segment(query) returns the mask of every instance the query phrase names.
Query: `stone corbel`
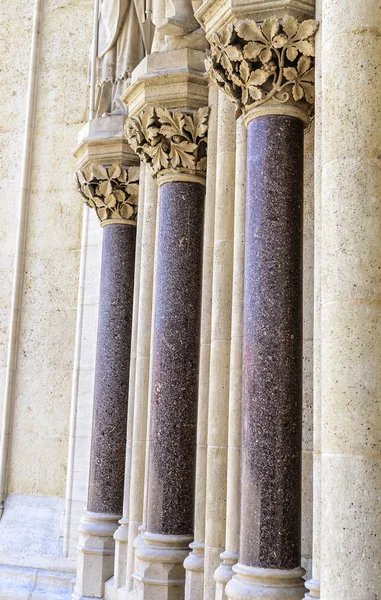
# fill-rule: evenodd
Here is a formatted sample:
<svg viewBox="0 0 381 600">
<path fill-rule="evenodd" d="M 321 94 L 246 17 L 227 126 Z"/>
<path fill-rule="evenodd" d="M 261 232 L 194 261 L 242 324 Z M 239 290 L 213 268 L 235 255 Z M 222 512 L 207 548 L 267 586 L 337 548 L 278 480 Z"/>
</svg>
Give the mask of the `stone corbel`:
<svg viewBox="0 0 381 600">
<path fill-rule="evenodd" d="M 236 105 L 238 114 L 244 114 L 246 122 L 261 114 L 285 114 L 299 118 L 307 124 L 312 116 L 314 101 L 314 61 L 315 51 L 314 38 L 319 23 L 311 18 L 300 22 L 293 16 L 287 14 L 281 19 L 274 17 L 267 18 L 261 23 L 251 19 L 246 19 L 227 24 L 220 33 L 210 33 L 211 52 L 206 61 L 206 66 L 210 76 L 228 95 Z"/>
<path fill-rule="evenodd" d="M 203 107 L 192 113 L 186 113 L 179 109 L 171 110 L 167 108 L 148 108 L 135 117 L 127 119 L 125 130 L 127 139 L 131 147 L 137 154 L 143 162 L 147 163 L 154 178 L 161 184 L 165 181 L 185 179 L 189 181 L 205 181 L 206 170 L 207 136 L 209 108 Z"/>
</svg>

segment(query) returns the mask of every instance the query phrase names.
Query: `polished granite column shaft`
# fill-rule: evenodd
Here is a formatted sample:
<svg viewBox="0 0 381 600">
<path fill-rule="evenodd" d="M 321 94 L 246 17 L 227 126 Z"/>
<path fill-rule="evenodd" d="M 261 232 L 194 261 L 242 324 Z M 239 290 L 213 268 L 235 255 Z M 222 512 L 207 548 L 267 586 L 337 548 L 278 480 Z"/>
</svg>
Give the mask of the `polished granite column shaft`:
<svg viewBox="0 0 381 600">
<path fill-rule="evenodd" d="M 113 224 L 104 226 L 100 294 L 94 392 L 93 421 L 87 510 L 91 512 L 112 514 L 121 516 L 123 507 L 124 478 L 129 369 L 133 300 L 136 226 L 131 224 Z"/>
<path fill-rule="evenodd" d="M 113 575 L 115 546 L 113 537 L 122 514 L 123 504 L 129 373 L 133 301 L 136 225 L 131 223 L 119 223 L 105 224 L 103 234 L 102 258 L 95 373 L 93 415 L 89 481 L 87 508 L 79 525 L 80 541 L 79 545 L 77 579 L 72 600 L 81 600 L 89 597 L 104 598 L 104 583 Z"/>
<path fill-rule="evenodd" d="M 135 581 L 144 581 L 144 588 L 139 598 L 181 600 L 184 596 L 185 571 L 182 563 L 189 552 L 189 544 L 193 539 L 198 373 L 201 301 L 203 222 L 205 188 L 201 183 L 180 180 L 165 183 L 161 186 L 155 309 L 150 426 L 150 438 L 147 513 L 147 527 L 136 553 L 141 570 L 134 573 Z"/>
<path fill-rule="evenodd" d="M 303 598 L 304 590 L 301 578 L 304 572 L 300 567 L 301 521 L 302 339 L 302 237 L 303 215 L 303 121 L 290 116 L 269 114 L 252 119 L 248 125 L 248 144 L 243 342 L 241 501 L 241 521 L 239 563 L 233 569 L 237 574 L 227 586 L 228 598 L 259 598 L 297 600 Z"/>
</svg>

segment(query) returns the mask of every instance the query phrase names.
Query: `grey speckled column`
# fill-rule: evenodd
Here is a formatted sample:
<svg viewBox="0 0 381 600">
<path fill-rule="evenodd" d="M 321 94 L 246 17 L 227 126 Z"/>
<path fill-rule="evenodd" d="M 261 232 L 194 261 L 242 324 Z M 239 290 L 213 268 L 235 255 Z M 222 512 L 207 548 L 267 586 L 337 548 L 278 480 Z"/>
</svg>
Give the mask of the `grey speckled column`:
<svg viewBox="0 0 381 600">
<path fill-rule="evenodd" d="M 198 183 L 179 181 L 164 184 L 161 189 L 155 319 L 152 384 L 152 398 L 150 424 L 150 449 L 147 530 L 151 533 L 170 535 L 193 535 L 194 491 L 199 345 L 201 300 L 202 250 L 203 218 L 205 187 Z"/>
<path fill-rule="evenodd" d="M 253 119 L 248 126 L 248 147 L 243 341 L 241 501 L 241 524 L 239 564 L 232 569 L 238 573 L 227 586 L 228 598 L 241 598 L 236 588 L 244 579 L 252 591 L 241 597 L 300 599 L 304 594 L 300 565 L 301 525 L 301 432 L 302 400 L 302 241 L 303 207 L 303 122 L 297 118 L 271 114 Z"/>
<path fill-rule="evenodd" d="M 193 541 L 193 530 L 195 483 L 198 370 L 200 334 L 203 224 L 205 188 L 200 182 L 178 180 L 161 184 L 157 262 L 154 333 L 151 382 L 150 439 L 148 471 L 147 518 L 146 532 L 141 535 L 142 542 L 136 548 L 135 571 L 134 575 L 137 597 L 143 600 L 184 600 L 185 571 L 183 562 L 189 552 L 189 543 Z"/>
<path fill-rule="evenodd" d="M 136 226 L 131 224 L 112 224 L 104 227 L 97 346 L 94 394 L 93 423 L 91 449 L 88 501 L 87 510 L 94 513 L 112 514 L 121 516 L 123 505 L 124 477 L 129 369 L 132 316 L 136 230 Z"/>
</svg>

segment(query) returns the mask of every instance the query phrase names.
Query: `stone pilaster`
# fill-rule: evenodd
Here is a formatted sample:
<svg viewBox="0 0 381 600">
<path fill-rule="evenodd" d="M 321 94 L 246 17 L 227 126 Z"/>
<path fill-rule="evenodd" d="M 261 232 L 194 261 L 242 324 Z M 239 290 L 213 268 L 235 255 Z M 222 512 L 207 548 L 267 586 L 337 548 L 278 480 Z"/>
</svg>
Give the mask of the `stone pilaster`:
<svg viewBox="0 0 381 600">
<path fill-rule="evenodd" d="M 126 161 L 125 153 L 119 151 L 128 145 L 117 137 L 114 144 L 120 146 L 107 154 L 106 149 L 112 147 L 112 141 L 103 139 L 102 143 L 94 132 L 82 141 L 77 151 L 78 166 L 77 177 L 79 190 L 88 205 L 96 211 L 101 225 L 104 229 L 103 238 L 101 275 L 94 391 L 93 419 L 87 509 L 80 523 L 79 532 L 77 579 L 72 600 L 104 597 L 104 582 L 114 574 L 114 564 L 115 542 L 113 537 L 122 514 L 124 489 L 129 370 L 133 300 L 136 229 L 139 169 L 134 155 L 129 150 L 130 160 Z M 111 163 L 101 163 L 102 158 L 112 159 Z M 96 127 L 96 123 L 90 123 L 90 127 Z"/>
<path fill-rule="evenodd" d="M 322 600 L 353 598 L 360 600 L 381 597 L 381 571 L 377 566 L 381 560 L 380 532 L 381 528 L 380 500 L 381 496 L 381 373 L 380 369 L 381 349 L 381 193 L 380 149 L 381 145 L 381 115 L 380 111 L 381 65 L 378 58 L 381 48 L 381 7 L 376 1 L 347 3 L 342 1 L 322 0 L 322 109 L 321 252 L 321 498 L 320 596 Z"/>
<path fill-rule="evenodd" d="M 261 22 L 254 19 L 232 20 L 219 31 L 208 32 L 212 49 L 207 65 L 210 75 L 225 91 L 236 105 L 238 115 L 243 114 L 248 131 L 244 304 L 242 375 L 241 515 L 239 561 L 233 568 L 235 575 L 226 586 L 226 595 L 231 600 L 248 598 L 301 600 L 304 595 L 303 570 L 300 566 L 301 487 L 302 335 L 302 234 L 303 212 L 303 132 L 312 114 L 314 98 L 314 36 L 318 24 L 310 19 L 300 22 L 290 13 L 281 18 L 274 15 Z"/>
<path fill-rule="evenodd" d="M 144 67 L 147 72 L 133 75 L 133 80 L 124 97 L 131 115 L 126 124 L 127 139 L 138 156 L 147 163 L 160 188 L 160 203 L 156 284 L 154 333 L 151 381 L 150 441 L 148 467 L 148 487 L 145 530 L 135 542 L 134 592 L 140 600 L 181 600 L 184 596 L 185 573 L 183 563 L 190 550 L 189 545 L 193 540 L 197 407 L 201 302 L 203 219 L 204 207 L 208 111 L 206 82 L 203 73 L 203 53 L 185 50 L 166 53 L 150 60 L 165 61 L 152 77 L 145 77 L 153 66 L 149 59 Z M 172 66 L 172 72 L 165 74 L 164 66 Z M 175 94 L 176 86 L 181 95 Z"/>
</svg>

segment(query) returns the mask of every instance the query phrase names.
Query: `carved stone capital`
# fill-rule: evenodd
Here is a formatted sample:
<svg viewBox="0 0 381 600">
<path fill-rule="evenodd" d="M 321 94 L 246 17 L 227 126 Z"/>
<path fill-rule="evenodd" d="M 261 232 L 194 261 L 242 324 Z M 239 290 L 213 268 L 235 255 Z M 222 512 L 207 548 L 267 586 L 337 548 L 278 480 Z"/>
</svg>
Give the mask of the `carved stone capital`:
<svg viewBox="0 0 381 600">
<path fill-rule="evenodd" d="M 288 114 L 300 118 L 307 124 L 313 112 L 314 98 L 314 58 L 315 52 L 314 37 L 318 28 L 318 22 L 311 19 L 300 22 L 292 15 L 285 15 L 281 20 L 275 17 L 268 18 L 261 22 L 249 19 L 239 20 L 224 27 L 220 33 L 213 33 L 209 36 L 211 51 L 206 61 L 206 67 L 211 77 L 228 95 L 237 106 L 238 115 L 242 114 L 246 115 L 246 122 L 261 114 Z"/>
<path fill-rule="evenodd" d="M 163 178 L 171 174 L 182 176 L 188 176 L 194 180 L 198 177 L 204 179 L 206 170 L 207 136 L 209 108 L 203 107 L 192 113 L 187 113 L 177 109 L 173 110 L 166 108 L 147 108 L 138 115 L 127 120 L 125 130 L 128 141 L 132 149 L 137 153 L 141 160 L 148 164 L 154 177 Z"/>
<path fill-rule="evenodd" d="M 109 224 L 117 223 L 136 224 L 139 187 L 139 167 L 135 166 L 128 167 L 124 167 L 118 164 L 113 164 L 106 166 L 95 163 L 90 163 L 82 170 L 77 171 L 78 189 L 88 206 L 95 209 L 102 226 Z"/>
</svg>

